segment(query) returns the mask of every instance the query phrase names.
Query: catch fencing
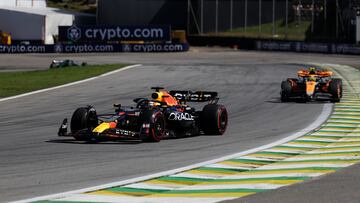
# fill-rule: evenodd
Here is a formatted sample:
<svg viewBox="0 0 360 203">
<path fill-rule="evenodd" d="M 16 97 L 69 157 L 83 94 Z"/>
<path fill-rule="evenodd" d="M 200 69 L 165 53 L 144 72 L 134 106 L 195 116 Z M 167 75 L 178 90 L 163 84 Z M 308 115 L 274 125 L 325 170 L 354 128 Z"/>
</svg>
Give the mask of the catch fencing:
<svg viewBox="0 0 360 203">
<path fill-rule="evenodd" d="M 187 32 L 192 35 L 231 36 L 237 36 L 258 38 L 273 39 L 300 40 L 321 41 L 354 42 L 356 38 L 356 16 L 360 14 L 360 0 L 188 0 L 187 21 Z"/>
</svg>

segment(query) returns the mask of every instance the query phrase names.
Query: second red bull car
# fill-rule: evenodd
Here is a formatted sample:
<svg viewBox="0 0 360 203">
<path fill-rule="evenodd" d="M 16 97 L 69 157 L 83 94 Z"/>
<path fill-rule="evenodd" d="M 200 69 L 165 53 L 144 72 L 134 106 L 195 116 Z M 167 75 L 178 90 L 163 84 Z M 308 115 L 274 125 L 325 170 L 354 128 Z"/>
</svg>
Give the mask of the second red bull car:
<svg viewBox="0 0 360 203">
<path fill-rule="evenodd" d="M 77 140 L 94 142 L 125 139 L 136 139 L 144 141 L 158 142 L 166 137 L 180 137 L 205 134 L 221 135 L 225 133 L 228 122 L 228 114 L 226 108 L 222 105 L 218 104 L 218 92 L 200 91 L 182 91 L 175 90 L 168 92 L 160 87 L 154 87 L 155 92 L 151 94 L 151 99 L 145 98 L 137 98 L 133 100 L 137 105 L 132 107 L 115 104 L 115 112 L 110 114 L 97 114 L 95 108 L 91 106 L 77 108 L 72 116 L 70 126 L 71 130 L 68 134 L 68 120 L 64 119 L 58 131 L 58 136 L 69 136 L 73 137 Z M 200 111 L 186 104 L 189 102 L 208 102 Z"/>
</svg>

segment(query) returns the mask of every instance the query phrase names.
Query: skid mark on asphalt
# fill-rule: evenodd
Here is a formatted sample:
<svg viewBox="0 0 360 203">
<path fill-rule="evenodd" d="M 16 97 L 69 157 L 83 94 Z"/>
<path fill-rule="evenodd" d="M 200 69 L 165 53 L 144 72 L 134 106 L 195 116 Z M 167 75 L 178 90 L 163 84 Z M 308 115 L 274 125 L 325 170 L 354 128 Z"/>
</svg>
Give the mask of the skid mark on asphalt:
<svg viewBox="0 0 360 203">
<path fill-rule="evenodd" d="M 68 195 L 54 199 L 42 201 L 37 201 L 42 203 L 49 202 L 115 202 L 138 203 L 142 202 L 157 203 L 169 202 L 176 203 L 210 203 L 233 199 L 301 182 L 319 176 L 334 172 L 337 170 L 360 162 L 360 110 L 359 83 L 350 79 L 348 83 L 344 83 L 344 92 L 342 101 L 336 104 L 333 112 L 327 121 L 323 125 L 299 138 L 274 147 L 238 157 L 174 174 L 130 184 L 100 190 Z M 356 72 L 355 78 L 360 78 L 360 73 Z"/>
</svg>

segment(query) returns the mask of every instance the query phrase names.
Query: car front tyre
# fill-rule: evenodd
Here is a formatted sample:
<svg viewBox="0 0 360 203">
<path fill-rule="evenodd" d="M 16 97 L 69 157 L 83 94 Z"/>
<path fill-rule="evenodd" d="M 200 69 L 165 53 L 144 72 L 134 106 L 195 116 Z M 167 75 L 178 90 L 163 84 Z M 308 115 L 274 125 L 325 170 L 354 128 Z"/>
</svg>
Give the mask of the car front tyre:
<svg viewBox="0 0 360 203">
<path fill-rule="evenodd" d="M 216 104 L 207 104 L 203 109 L 200 116 L 201 129 L 203 130 L 205 134 L 212 135 L 221 135 L 225 133 L 228 123 L 228 114 L 226 109 L 225 106 Z"/>
</svg>

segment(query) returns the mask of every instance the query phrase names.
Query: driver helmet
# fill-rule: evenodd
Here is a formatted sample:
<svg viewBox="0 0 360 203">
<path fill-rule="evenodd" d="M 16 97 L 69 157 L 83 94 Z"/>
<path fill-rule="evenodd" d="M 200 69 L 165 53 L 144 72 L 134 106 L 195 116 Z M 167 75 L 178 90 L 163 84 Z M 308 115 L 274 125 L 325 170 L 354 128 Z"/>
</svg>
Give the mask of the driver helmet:
<svg viewBox="0 0 360 203">
<path fill-rule="evenodd" d="M 317 68 L 312 66 L 308 68 L 308 70 L 310 73 L 311 74 L 315 74 L 316 70 L 316 69 Z"/>
</svg>

